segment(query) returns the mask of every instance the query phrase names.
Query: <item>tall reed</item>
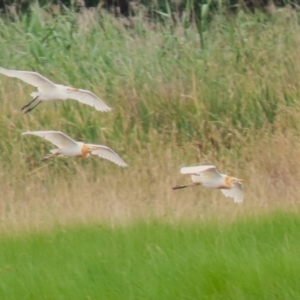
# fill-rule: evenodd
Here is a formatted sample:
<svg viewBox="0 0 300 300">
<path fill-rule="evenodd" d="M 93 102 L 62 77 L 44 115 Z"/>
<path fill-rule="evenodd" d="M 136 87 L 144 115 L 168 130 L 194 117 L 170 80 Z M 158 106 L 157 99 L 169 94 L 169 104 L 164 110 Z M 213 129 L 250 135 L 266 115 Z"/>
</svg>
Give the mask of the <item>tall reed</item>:
<svg viewBox="0 0 300 300">
<path fill-rule="evenodd" d="M 0 226 L 32 224 L 71 220 L 101 218 L 112 221 L 150 215 L 178 217 L 198 217 L 213 213 L 224 215 L 233 209 L 238 213 L 239 209 L 251 212 L 258 207 L 264 209 L 279 206 L 282 198 L 291 208 L 297 206 L 298 155 L 300 148 L 298 134 L 300 113 L 298 104 L 300 75 L 298 15 L 287 8 L 270 17 L 259 14 L 250 15 L 241 13 L 234 17 L 217 15 L 203 33 L 205 48 L 200 47 L 196 28 L 180 22 L 172 27 L 139 17 L 133 18 L 131 26 L 124 26 L 122 19 L 113 18 L 109 14 L 86 11 L 82 13 L 51 13 L 34 6 L 30 16 L 19 16 L 13 21 L 0 18 L 0 65 L 6 68 L 37 71 L 56 82 L 92 90 L 115 109 L 109 113 L 102 113 L 75 101 L 44 103 L 28 115 L 23 116 L 19 109 L 30 99 L 29 93 L 34 89 L 19 80 L 0 76 L 0 97 L 2 112 L 0 116 L 0 152 L 2 207 Z M 237 208 L 217 191 L 197 189 L 176 193 L 171 192 L 170 186 L 183 179 L 178 172 L 181 165 L 202 163 L 206 161 L 216 164 L 221 170 L 248 179 L 244 208 Z M 87 160 L 58 159 L 41 166 L 38 159 L 51 148 L 50 144 L 34 137 L 23 137 L 20 133 L 26 130 L 61 130 L 77 140 L 103 144 L 115 149 L 131 166 L 123 171 L 112 164 L 96 158 Z"/>
</svg>

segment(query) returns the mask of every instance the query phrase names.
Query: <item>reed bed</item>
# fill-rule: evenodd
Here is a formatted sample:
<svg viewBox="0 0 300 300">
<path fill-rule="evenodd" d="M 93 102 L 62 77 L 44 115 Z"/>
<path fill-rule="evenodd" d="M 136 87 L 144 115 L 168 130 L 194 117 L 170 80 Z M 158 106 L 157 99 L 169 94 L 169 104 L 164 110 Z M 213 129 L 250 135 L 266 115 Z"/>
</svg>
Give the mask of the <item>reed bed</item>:
<svg viewBox="0 0 300 300">
<path fill-rule="evenodd" d="M 156 217 L 169 220 L 217 218 L 230 220 L 240 215 L 261 213 L 275 209 L 298 210 L 299 194 L 299 126 L 300 66 L 299 49 L 300 43 L 298 15 L 290 9 L 278 10 L 272 17 L 259 14 L 249 15 L 241 12 L 236 16 L 216 15 L 203 34 L 206 47 L 201 47 L 196 27 L 179 21 L 176 26 L 158 23 L 140 16 L 133 18 L 130 26 L 125 26 L 122 18 L 113 18 L 108 13 L 94 11 L 54 13 L 34 6 L 31 15 L 0 19 L 0 65 L 6 68 L 37 71 L 55 82 L 91 90 L 114 108 L 111 113 L 102 113 L 75 101 L 43 103 L 28 115 L 23 115 L 19 108 L 31 99 L 29 95 L 33 88 L 18 80 L 0 76 L 0 99 L 2 111 L 0 115 L 0 194 L 0 230 L 20 229 L 78 222 L 107 222 L 112 224 Z M 60 130 L 77 140 L 107 145 L 116 151 L 130 166 L 123 170 L 109 162 L 95 158 L 85 160 L 61 158 L 40 165 L 39 159 L 51 148 L 51 144 L 34 137 L 20 135 L 25 130 Z M 190 179 L 179 174 L 180 166 L 211 162 L 222 172 L 245 178 L 245 201 L 240 207 L 219 192 L 198 188 L 173 192 L 171 186 Z"/>
</svg>

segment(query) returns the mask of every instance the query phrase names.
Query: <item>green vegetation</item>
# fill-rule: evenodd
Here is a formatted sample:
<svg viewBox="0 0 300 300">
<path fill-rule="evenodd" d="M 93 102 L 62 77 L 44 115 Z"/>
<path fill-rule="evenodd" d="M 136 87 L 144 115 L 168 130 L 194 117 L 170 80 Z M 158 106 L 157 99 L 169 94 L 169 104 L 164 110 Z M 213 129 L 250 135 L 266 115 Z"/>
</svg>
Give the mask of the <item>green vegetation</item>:
<svg viewBox="0 0 300 300">
<path fill-rule="evenodd" d="M 288 10 L 269 20 L 263 15 L 250 16 L 242 14 L 235 19 L 228 19 L 222 16 L 216 17 L 205 33 L 205 49 L 200 48 L 197 32 L 193 26 L 186 27 L 181 23 L 176 28 L 145 21 L 137 17 L 132 28 L 127 29 L 117 20 L 107 15 L 100 17 L 92 13 L 60 15 L 53 16 L 37 9 L 30 17 L 22 16 L 14 22 L 2 21 L 1 28 L 1 65 L 10 68 L 35 70 L 56 81 L 91 89 L 99 95 L 115 108 L 113 115 L 95 113 L 88 107 L 71 103 L 44 104 L 39 110 L 32 113 L 33 119 L 27 126 L 34 127 L 53 127 L 53 118 L 57 119 L 55 126 L 79 137 L 93 139 L 110 139 L 124 144 L 153 142 L 153 131 L 166 140 L 170 140 L 175 136 L 178 141 L 208 140 L 212 129 L 216 138 L 226 139 L 227 134 L 237 130 L 242 131 L 260 129 L 275 125 L 282 118 L 290 118 L 289 108 L 294 110 L 299 94 L 297 87 L 299 80 L 298 47 L 298 31 L 297 16 Z M 27 94 L 31 89 L 22 83 L 1 76 L 2 90 L 2 97 L 15 111 L 27 98 Z M 24 129 L 24 119 L 18 111 L 19 116 L 13 130 Z M 16 92 L 20 100 L 11 103 Z M 1 132 L 2 137 L 8 133 Z"/>
<path fill-rule="evenodd" d="M 169 219 L 203 219 L 212 215 L 222 217 L 276 209 L 280 207 L 298 209 L 300 165 L 299 156 L 299 121 L 300 75 L 298 14 L 288 8 L 276 11 L 272 16 L 240 13 L 235 16 L 217 14 L 203 30 L 204 47 L 200 45 L 198 32 L 194 23 L 186 23 L 183 17 L 175 26 L 167 15 L 163 24 L 144 17 L 142 12 L 128 21 L 103 12 L 87 11 L 77 13 L 55 10 L 44 10 L 32 5 L 32 14 L 0 18 L 0 66 L 14 69 L 36 70 L 56 82 L 92 90 L 115 109 L 109 113 L 100 113 L 89 107 L 71 100 L 44 103 L 25 117 L 19 110 L 29 100 L 32 87 L 16 79 L 0 76 L 0 101 L 1 105 L 0 124 L 0 192 L 1 200 L 0 230 L 23 227 L 42 227 L 57 223 L 104 221 L 121 223 L 126 220 L 165 216 Z M 110 162 L 95 158 L 85 160 L 58 158 L 41 165 L 39 159 L 52 148 L 51 144 L 34 137 L 24 137 L 20 133 L 27 130 L 61 130 L 75 139 L 107 145 L 121 155 L 130 167 L 122 170 Z M 210 162 L 217 165 L 220 171 L 246 179 L 245 190 L 245 202 L 240 210 L 218 191 L 208 191 L 202 188 L 173 192 L 170 186 L 190 180 L 177 172 L 182 165 Z"/>
<path fill-rule="evenodd" d="M 180 223 L 164 224 L 159 221 L 135 223 L 126 227 L 120 226 L 114 227 L 89 225 L 70 229 L 66 228 L 56 229 L 48 233 L 11 237 L 0 237 L 0 299 L 33 299 L 43 300 L 50 299 L 146 299 L 192 299 L 298 299 L 300 295 L 299 262 L 299 229 L 300 223 L 298 215 L 278 213 L 268 217 L 258 217 L 219 226 L 215 222 L 192 224 Z"/>
<path fill-rule="evenodd" d="M 61 12 L 55 7 L 44 10 L 34 5 L 28 15 L 12 15 L 0 19 L 0 66 L 12 69 L 35 70 L 56 82 L 92 90 L 115 109 L 109 113 L 102 113 L 75 101 L 44 103 L 25 117 L 19 110 L 30 98 L 31 87 L 16 79 L 0 76 L 0 232 L 4 234 L 0 238 L 0 299 L 192 299 L 298 299 L 300 295 L 299 268 L 299 201 L 300 187 L 299 100 L 300 96 L 299 15 L 288 8 L 276 11 L 273 15 L 239 13 L 235 16 L 217 14 L 201 28 L 201 43 L 196 25 L 182 18 L 174 25 L 169 14 L 162 15 L 164 22 L 144 17 L 142 11 L 132 19 L 114 18 L 108 13 L 84 10 L 80 13 Z M 130 167 L 122 169 L 107 161 L 96 158 L 86 160 L 59 158 L 40 165 L 39 159 L 53 146 L 37 138 L 20 136 L 24 130 L 62 130 L 75 139 L 109 146 L 122 156 Z M 180 166 L 211 161 L 222 172 L 245 179 L 245 202 L 238 206 L 219 191 L 199 187 L 173 192 L 171 186 L 191 180 L 178 173 Z M 270 217 L 271 211 L 294 211 L 290 214 L 276 213 Z"/>
</svg>

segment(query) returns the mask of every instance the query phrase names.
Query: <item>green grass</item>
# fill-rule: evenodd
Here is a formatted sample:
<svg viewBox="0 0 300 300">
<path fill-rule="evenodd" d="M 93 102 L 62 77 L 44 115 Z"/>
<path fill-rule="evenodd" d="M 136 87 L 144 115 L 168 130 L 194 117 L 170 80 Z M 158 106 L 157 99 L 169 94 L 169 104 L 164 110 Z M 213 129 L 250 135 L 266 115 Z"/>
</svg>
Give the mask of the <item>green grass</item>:
<svg viewBox="0 0 300 300">
<path fill-rule="evenodd" d="M 26 16 L 16 16 L 14 20 L 0 19 L 0 66 L 15 69 L 35 70 L 56 82 L 92 90 L 115 109 L 109 113 L 101 113 L 88 106 L 71 101 L 42 104 L 29 115 L 23 116 L 20 109 L 26 102 L 33 88 L 13 78 L 0 77 L 0 154 L 0 232 L 6 234 L 0 237 L 0 299 L 121 299 L 161 300 L 230 299 L 300 299 L 299 259 L 300 227 L 299 214 L 279 214 L 251 218 L 247 216 L 277 209 L 299 210 L 299 184 L 300 170 L 299 121 L 300 75 L 298 14 L 285 9 L 270 17 L 258 13 L 249 15 L 241 12 L 234 17 L 216 14 L 203 33 L 204 48 L 200 47 L 198 33 L 194 25 L 179 23 L 173 27 L 140 17 L 133 19 L 133 26 L 125 28 L 120 20 L 106 13 L 99 15 L 90 12 L 55 14 L 33 7 L 32 13 Z M 107 145 L 116 151 L 131 166 L 123 170 L 108 162 L 95 158 L 86 160 L 61 158 L 40 166 L 39 160 L 52 146 L 37 138 L 20 136 L 25 130 L 62 130 L 76 140 Z M 220 171 L 245 179 L 245 201 L 242 206 L 237 206 L 219 192 L 202 188 L 173 192 L 171 186 L 191 181 L 178 173 L 181 166 L 205 162 L 216 164 Z M 12 230 L 39 228 L 39 232 L 8 236 Z M 206 222 L 211 216 L 224 222 Z M 42 232 L 54 224 L 60 224 L 56 229 Z M 83 225 L 71 227 L 75 223 Z"/>
<path fill-rule="evenodd" d="M 7 299 L 123 299 L 154 299 L 269 299 L 298 299 L 300 295 L 300 281 L 299 277 L 300 263 L 299 253 L 300 241 L 300 220 L 297 214 L 276 213 L 272 215 L 238 220 L 230 224 L 204 223 L 185 223 L 165 224 L 161 221 L 139 222 L 124 226 L 110 227 L 93 225 L 71 228 L 61 228 L 43 233 L 22 234 L 14 237 L 0 237 L 0 299 Z"/>
</svg>

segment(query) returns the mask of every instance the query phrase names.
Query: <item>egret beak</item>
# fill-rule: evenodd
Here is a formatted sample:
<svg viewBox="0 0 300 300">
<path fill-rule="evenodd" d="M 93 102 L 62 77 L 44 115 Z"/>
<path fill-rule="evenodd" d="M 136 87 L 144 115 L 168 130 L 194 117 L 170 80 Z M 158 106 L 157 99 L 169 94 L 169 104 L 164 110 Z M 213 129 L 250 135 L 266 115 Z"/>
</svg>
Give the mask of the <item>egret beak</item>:
<svg viewBox="0 0 300 300">
<path fill-rule="evenodd" d="M 238 182 L 246 182 L 246 180 L 244 179 L 237 179 Z"/>
</svg>

